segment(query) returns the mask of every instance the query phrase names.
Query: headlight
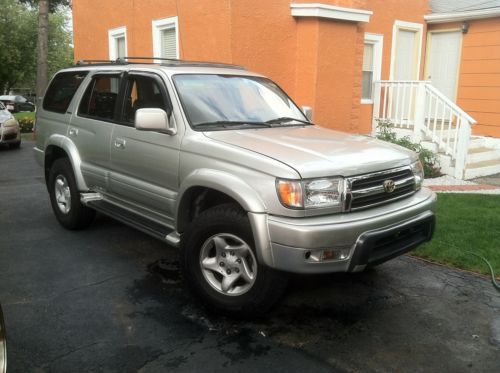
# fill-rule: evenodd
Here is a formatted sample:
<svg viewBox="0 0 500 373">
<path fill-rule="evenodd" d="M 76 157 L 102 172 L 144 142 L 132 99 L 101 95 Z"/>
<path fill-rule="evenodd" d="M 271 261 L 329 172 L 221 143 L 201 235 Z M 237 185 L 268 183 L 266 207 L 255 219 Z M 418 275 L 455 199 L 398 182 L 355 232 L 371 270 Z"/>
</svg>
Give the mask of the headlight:
<svg viewBox="0 0 500 373">
<path fill-rule="evenodd" d="M 284 206 L 291 208 L 300 209 L 336 207 L 341 205 L 344 186 L 343 178 L 323 178 L 317 179 L 299 181 L 291 180 L 277 180 L 276 186 L 278 195 L 281 202 Z"/>
<path fill-rule="evenodd" d="M 411 165 L 411 169 L 413 173 L 415 178 L 415 182 L 416 190 L 420 189 L 422 185 L 424 178 L 424 171 L 422 163 L 419 161 L 417 161 L 412 164 Z"/>
</svg>

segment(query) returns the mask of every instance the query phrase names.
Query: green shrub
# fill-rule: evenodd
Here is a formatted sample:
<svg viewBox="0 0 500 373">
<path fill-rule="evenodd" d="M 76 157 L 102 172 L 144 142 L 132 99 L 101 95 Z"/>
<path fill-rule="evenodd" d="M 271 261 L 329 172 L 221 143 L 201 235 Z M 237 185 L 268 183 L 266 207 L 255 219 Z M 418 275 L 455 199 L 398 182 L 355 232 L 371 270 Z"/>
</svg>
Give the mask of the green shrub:
<svg viewBox="0 0 500 373">
<path fill-rule="evenodd" d="M 33 131 L 34 121 L 34 119 L 29 117 L 24 117 L 18 120 L 21 132 L 22 133 L 29 133 Z"/>
<path fill-rule="evenodd" d="M 378 124 L 377 127 L 378 131 L 377 138 L 381 140 L 393 143 L 399 145 L 416 152 L 419 156 L 419 158 L 423 165 L 426 178 L 430 178 L 437 177 L 441 175 L 439 163 L 437 155 L 433 152 L 423 147 L 418 143 L 412 142 L 409 136 L 398 138 L 397 139 L 393 124 L 390 120 L 381 120 L 377 119 Z"/>
</svg>

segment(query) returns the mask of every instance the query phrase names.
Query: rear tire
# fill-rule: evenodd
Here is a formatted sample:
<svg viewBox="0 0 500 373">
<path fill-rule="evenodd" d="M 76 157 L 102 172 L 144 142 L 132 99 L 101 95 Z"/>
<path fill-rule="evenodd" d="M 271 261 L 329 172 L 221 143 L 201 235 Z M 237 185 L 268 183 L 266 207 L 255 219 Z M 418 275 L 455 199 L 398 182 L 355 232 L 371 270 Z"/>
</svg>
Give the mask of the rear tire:
<svg viewBox="0 0 500 373">
<path fill-rule="evenodd" d="M 185 279 L 193 292 L 210 308 L 227 315 L 241 317 L 258 316 L 267 312 L 279 299 L 286 287 L 287 277 L 284 273 L 276 271 L 258 262 L 251 227 L 246 213 L 239 206 L 232 204 L 223 204 L 204 211 L 192 222 L 188 231 L 183 235 L 182 246 L 182 265 Z"/>
<path fill-rule="evenodd" d="M 60 158 L 55 161 L 50 169 L 48 180 L 48 187 L 52 208 L 57 219 L 62 226 L 70 230 L 76 230 L 83 229 L 91 224 L 95 216 L 95 210 L 89 208 L 82 204 L 80 200 L 80 194 L 77 188 L 72 166 L 68 158 Z"/>
</svg>

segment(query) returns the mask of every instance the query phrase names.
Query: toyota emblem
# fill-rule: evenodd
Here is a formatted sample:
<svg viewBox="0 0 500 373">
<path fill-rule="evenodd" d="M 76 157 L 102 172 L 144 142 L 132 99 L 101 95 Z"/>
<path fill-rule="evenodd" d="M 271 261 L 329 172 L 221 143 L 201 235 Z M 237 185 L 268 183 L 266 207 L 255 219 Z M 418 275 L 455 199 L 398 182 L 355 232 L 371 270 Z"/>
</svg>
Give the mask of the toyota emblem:
<svg viewBox="0 0 500 373">
<path fill-rule="evenodd" d="M 395 182 L 393 180 L 389 179 L 387 181 L 386 179 L 383 183 L 384 190 L 388 193 L 392 193 L 396 188 Z"/>
</svg>

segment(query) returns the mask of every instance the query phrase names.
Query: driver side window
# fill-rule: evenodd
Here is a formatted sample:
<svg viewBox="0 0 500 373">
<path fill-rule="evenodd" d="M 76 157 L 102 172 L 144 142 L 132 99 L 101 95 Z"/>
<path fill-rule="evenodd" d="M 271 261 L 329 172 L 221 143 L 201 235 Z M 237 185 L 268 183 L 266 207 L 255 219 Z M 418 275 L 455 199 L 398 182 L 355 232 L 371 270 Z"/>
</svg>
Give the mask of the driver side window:
<svg viewBox="0 0 500 373">
<path fill-rule="evenodd" d="M 127 82 L 127 87 L 125 93 L 123 115 L 123 119 L 126 124 L 133 126 L 135 121 L 135 114 L 138 109 L 147 108 L 159 108 L 167 111 L 167 103 L 158 81 L 154 78 L 141 75 L 133 75 L 128 77 Z"/>
</svg>

